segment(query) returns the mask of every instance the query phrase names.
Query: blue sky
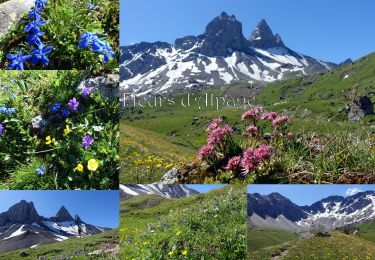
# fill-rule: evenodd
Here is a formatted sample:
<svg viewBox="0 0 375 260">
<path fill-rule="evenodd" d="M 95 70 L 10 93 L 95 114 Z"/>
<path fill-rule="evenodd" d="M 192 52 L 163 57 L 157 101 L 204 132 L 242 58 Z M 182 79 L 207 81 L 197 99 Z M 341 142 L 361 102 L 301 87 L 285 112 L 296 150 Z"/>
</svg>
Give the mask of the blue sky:
<svg viewBox="0 0 375 260">
<path fill-rule="evenodd" d="M 0 191 L 0 212 L 8 211 L 9 207 L 20 201 L 20 200 L 33 201 L 36 209 L 41 216 L 48 217 L 55 216 L 61 206 L 64 205 L 69 211 L 72 216 L 78 214 L 84 222 L 104 227 L 117 227 L 119 223 L 119 191 Z"/>
<path fill-rule="evenodd" d="M 295 51 L 321 59 L 334 62 L 340 62 L 348 58 L 357 59 L 375 50 L 374 44 L 375 40 L 375 1 L 371 0 L 328 0 L 301 1 L 289 0 L 238 0 L 234 1 L 222 0 L 191 0 L 187 1 L 165 0 L 120 0 L 121 8 L 121 32 L 120 37 L 121 45 L 127 45 L 143 41 L 151 42 L 158 41 L 164 41 L 172 43 L 176 38 L 188 35 L 198 35 L 203 33 L 208 22 L 224 11 L 235 16 L 243 25 L 244 37 L 249 38 L 251 32 L 262 18 L 266 19 L 274 33 L 279 33 L 287 46 Z"/>
<path fill-rule="evenodd" d="M 195 184 L 193 185 L 186 185 L 186 186 L 195 190 L 201 193 L 205 193 L 211 190 L 221 188 L 225 186 L 226 185 L 216 184 Z"/>
<path fill-rule="evenodd" d="M 277 192 L 286 197 L 296 204 L 302 206 L 306 205 L 310 205 L 315 202 L 323 198 L 334 195 L 344 196 L 344 197 L 357 193 L 355 192 L 371 190 L 375 192 L 375 185 L 261 185 L 255 184 L 257 185 L 248 185 L 248 193 L 259 193 L 263 195 L 267 195 L 273 192 Z"/>
</svg>

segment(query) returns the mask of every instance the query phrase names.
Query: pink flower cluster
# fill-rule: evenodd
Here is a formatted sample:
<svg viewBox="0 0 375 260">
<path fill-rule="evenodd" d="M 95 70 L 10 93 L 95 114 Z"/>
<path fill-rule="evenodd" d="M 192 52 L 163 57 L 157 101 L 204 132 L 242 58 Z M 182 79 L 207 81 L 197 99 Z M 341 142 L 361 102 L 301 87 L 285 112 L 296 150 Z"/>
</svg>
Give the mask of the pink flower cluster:
<svg viewBox="0 0 375 260">
<path fill-rule="evenodd" d="M 222 126 L 219 126 L 211 131 L 209 134 L 208 139 L 208 144 L 213 145 L 218 144 L 222 144 L 224 140 L 229 134 L 233 132 L 233 128 L 230 125 L 226 124 Z"/>
<path fill-rule="evenodd" d="M 222 119 L 221 118 L 218 118 L 214 119 L 212 123 L 208 126 L 208 131 L 211 131 L 219 127 L 222 121 Z"/>
<path fill-rule="evenodd" d="M 255 107 L 245 112 L 242 116 L 242 120 L 249 119 L 251 119 L 258 120 L 263 112 L 263 108 L 261 107 Z"/>
<path fill-rule="evenodd" d="M 242 158 L 240 156 L 236 156 L 230 159 L 225 169 L 230 170 L 236 170 L 240 168 L 241 166 L 244 177 L 245 176 L 246 176 L 252 171 L 256 169 L 264 160 L 269 159 L 272 155 L 272 148 L 267 145 L 263 144 L 259 147 L 255 149 L 251 147 L 249 148 L 243 153 Z"/>
<path fill-rule="evenodd" d="M 253 125 L 248 125 L 250 126 L 247 126 L 245 130 L 245 134 L 248 134 L 255 135 L 258 131 L 259 130 L 257 126 Z"/>
<path fill-rule="evenodd" d="M 266 112 L 262 114 L 261 119 L 263 120 L 267 120 L 271 121 L 271 122 L 277 118 L 278 114 L 275 112 Z"/>
<path fill-rule="evenodd" d="M 211 157 L 214 153 L 215 149 L 213 145 L 208 144 L 201 147 L 201 148 L 199 152 L 199 156 L 200 160 L 203 160 Z"/>
<path fill-rule="evenodd" d="M 272 126 L 275 130 L 277 128 L 284 123 L 288 121 L 289 117 L 285 115 L 279 115 L 281 116 L 277 116 L 272 122 Z"/>
</svg>

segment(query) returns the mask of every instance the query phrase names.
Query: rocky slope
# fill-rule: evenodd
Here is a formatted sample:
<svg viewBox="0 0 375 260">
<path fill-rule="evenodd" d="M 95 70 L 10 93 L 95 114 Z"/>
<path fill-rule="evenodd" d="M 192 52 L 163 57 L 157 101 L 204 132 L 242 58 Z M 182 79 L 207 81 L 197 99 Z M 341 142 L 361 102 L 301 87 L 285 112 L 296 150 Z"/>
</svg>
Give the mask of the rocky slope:
<svg viewBox="0 0 375 260">
<path fill-rule="evenodd" d="M 290 222 L 302 229 L 308 229 L 322 227 L 329 229 L 375 220 L 375 191 L 365 191 L 348 197 L 336 196 L 327 197 L 308 206 L 298 206 L 283 196 L 277 193 L 273 193 L 269 195 L 252 194 L 248 194 L 248 207 L 249 225 L 259 227 L 270 227 L 288 229 L 293 226 Z"/>
<path fill-rule="evenodd" d="M 43 244 L 53 243 L 78 236 L 78 229 L 81 228 L 83 236 L 86 236 L 100 233 L 107 229 L 98 227 L 83 222 L 77 214 L 74 219 L 63 205 L 54 217 L 47 218 L 39 215 L 34 206 L 33 202 L 27 202 L 23 200 L 9 208 L 9 210 L 0 214 L 0 252 L 6 252 L 24 248 L 33 248 Z"/>
<path fill-rule="evenodd" d="M 128 198 L 139 195 L 159 195 L 163 197 L 170 198 L 181 198 L 190 196 L 198 193 L 198 192 L 183 185 L 156 184 L 146 185 L 140 185 L 130 184 L 128 185 L 120 185 L 120 192 L 122 197 Z"/>
<path fill-rule="evenodd" d="M 161 42 L 150 43 L 144 42 L 122 48 L 120 72 L 122 90 L 140 95 L 167 93 L 183 90 L 187 88 L 198 88 L 205 85 L 224 85 L 234 81 L 264 83 L 283 79 L 297 75 L 310 75 L 336 68 L 336 64 L 321 61 L 305 55 L 297 53 L 286 47 L 279 34 L 274 35 L 272 31 L 265 20 L 260 21 L 248 40 L 243 36 L 242 25 L 235 17 L 224 12 L 208 24 L 204 33 L 198 36 L 188 36 L 178 39 L 172 44 Z"/>
</svg>

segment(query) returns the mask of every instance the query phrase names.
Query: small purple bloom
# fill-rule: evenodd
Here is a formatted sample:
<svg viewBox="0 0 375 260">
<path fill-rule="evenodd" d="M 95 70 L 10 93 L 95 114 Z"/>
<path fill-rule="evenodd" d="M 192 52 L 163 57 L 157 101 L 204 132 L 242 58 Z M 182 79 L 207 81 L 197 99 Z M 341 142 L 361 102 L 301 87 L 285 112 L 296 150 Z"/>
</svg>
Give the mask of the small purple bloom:
<svg viewBox="0 0 375 260">
<path fill-rule="evenodd" d="M 76 100 L 76 98 L 72 98 L 68 103 L 68 105 L 71 111 L 73 112 L 77 110 L 79 105 L 79 101 Z"/>
<path fill-rule="evenodd" d="M 44 33 L 40 31 L 36 31 L 31 34 L 26 36 L 27 40 L 28 40 L 29 46 L 38 45 L 36 46 L 42 45 L 42 42 L 40 38 L 39 37 L 43 35 L 44 35 Z"/>
<path fill-rule="evenodd" d="M 32 55 L 22 55 L 22 50 L 21 48 L 17 54 L 8 54 L 7 57 L 10 61 L 9 68 L 11 70 L 15 69 L 18 70 L 23 70 L 24 68 L 24 62 L 30 60 L 31 56 Z"/>
<path fill-rule="evenodd" d="M 29 11 L 28 16 L 28 18 L 37 19 L 38 19 L 38 16 L 40 20 L 40 12 L 42 12 L 42 9 L 37 7 L 33 8 L 33 9 Z"/>
<path fill-rule="evenodd" d="M 41 166 L 39 166 L 41 167 L 37 169 L 36 172 L 37 176 L 43 176 L 45 173 L 45 166 L 43 165 Z"/>
<path fill-rule="evenodd" d="M 92 93 L 92 88 L 90 87 L 83 87 L 82 89 L 81 96 L 86 98 L 87 97 Z"/>
<path fill-rule="evenodd" d="M 94 142 L 94 138 L 88 135 L 86 135 L 82 140 L 82 147 L 87 150 L 92 143 Z"/>
<path fill-rule="evenodd" d="M 4 129 L 4 125 L 0 123 L 0 136 L 2 136 Z"/>
<path fill-rule="evenodd" d="M 39 27 L 40 26 L 44 25 L 47 22 L 42 20 L 41 19 L 40 15 L 38 18 L 37 16 L 35 20 L 28 23 L 24 31 L 26 33 L 30 32 L 31 30 L 34 33 L 39 32 L 41 31 Z"/>
</svg>

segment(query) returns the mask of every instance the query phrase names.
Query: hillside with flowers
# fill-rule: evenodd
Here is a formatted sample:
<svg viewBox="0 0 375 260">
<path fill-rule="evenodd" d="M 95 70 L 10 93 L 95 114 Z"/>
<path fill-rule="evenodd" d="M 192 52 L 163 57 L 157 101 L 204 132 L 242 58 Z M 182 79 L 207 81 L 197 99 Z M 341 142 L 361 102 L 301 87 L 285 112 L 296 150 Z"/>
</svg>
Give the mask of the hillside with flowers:
<svg viewBox="0 0 375 260">
<path fill-rule="evenodd" d="M 119 242 L 118 231 L 116 228 L 115 230 L 106 231 L 100 234 L 78 238 L 72 238 L 61 242 L 45 245 L 41 245 L 34 248 L 26 249 L 0 254 L 0 260 L 7 260 L 30 259 L 34 260 L 55 259 L 107 259 L 117 259 L 118 253 L 119 253 L 118 246 Z"/>
<path fill-rule="evenodd" d="M 187 198 L 173 199 L 156 199 L 154 195 L 144 195 L 136 196 L 130 199 L 126 199 L 121 202 L 120 247 L 120 259 L 246 259 L 246 247 L 247 226 L 246 215 L 246 190 L 244 186 L 227 186 L 207 193 L 194 195 Z M 147 199 L 153 202 L 147 204 Z"/>
<path fill-rule="evenodd" d="M 111 85 L 112 97 L 104 83 L 99 83 L 110 78 L 96 78 L 87 72 L 79 71 L 32 71 L 28 72 L 2 71 L 0 77 L 0 189 L 30 190 L 47 189 L 118 189 L 118 100 L 116 94 L 116 86 Z"/>
<path fill-rule="evenodd" d="M 34 6 L 15 24 L 11 27 L 7 33 L 0 38 L 0 65 L 1 69 L 19 70 L 28 69 L 32 70 L 45 69 L 86 69 L 96 72 L 103 70 L 109 71 L 118 67 L 117 57 L 119 30 L 119 3 L 115 0 L 74 1 L 62 0 L 57 1 L 49 0 L 35 0 Z"/>
<path fill-rule="evenodd" d="M 190 91 L 192 103 L 191 107 L 181 107 L 181 100 L 186 99 L 187 93 L 179 93 L 163 97 L 173 99 L 176 105 L 172 106 L 165 105 L 160 107 L 152 103 L 143 107 L 129 105 L 122 110 L 121 130 L 123 134 L 120 142 L 128 144 L 119 150 L 122 158 L 131 158 L 120 163 L 124 166 L 120 176 L 121 183 L 131 183 L 136 179 L 138 183 L 162 182 L 171 183 L 348 183 L 372 183 L 375 179 L 375 156 L 374 117 L 372 104 L 375 78 L 372 72 L 375 67 L 375 55 L 371 54 L 352 63 L 341 66 L 332 71 L 313 76 L 293 78 L 265 85 L 257 85 L 233 83 L 222 87 L 207 87 Z M 252 106 L 234 108 L 230 107 L 214 107 L 198 106 L 196 100 L 207 94 L 226 98 L 253 97 Z M 148 140 L 140 137 L 149 136 Z M 359 105 L 361 99 L 366 101 Z"/>
</svg>

